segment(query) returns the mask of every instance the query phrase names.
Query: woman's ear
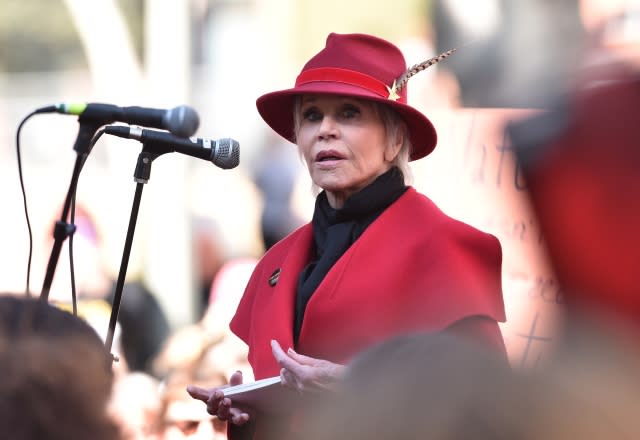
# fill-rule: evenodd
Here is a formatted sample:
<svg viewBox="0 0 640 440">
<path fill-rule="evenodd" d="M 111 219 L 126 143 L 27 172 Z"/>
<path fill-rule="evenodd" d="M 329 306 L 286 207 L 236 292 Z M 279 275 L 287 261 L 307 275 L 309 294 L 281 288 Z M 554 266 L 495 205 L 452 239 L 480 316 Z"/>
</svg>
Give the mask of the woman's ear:
<svg viewBox="0 0 640 440">
<path fill-rule="evenodd" d="M 396 130 L 396 132 L 392 139 L 390 143 L 385 150 L 384 157 L 387 162 L 393 162 L 399 153 L 403 145 L 404 139 L 405 134 L 403 130 Z"/>
</svg>

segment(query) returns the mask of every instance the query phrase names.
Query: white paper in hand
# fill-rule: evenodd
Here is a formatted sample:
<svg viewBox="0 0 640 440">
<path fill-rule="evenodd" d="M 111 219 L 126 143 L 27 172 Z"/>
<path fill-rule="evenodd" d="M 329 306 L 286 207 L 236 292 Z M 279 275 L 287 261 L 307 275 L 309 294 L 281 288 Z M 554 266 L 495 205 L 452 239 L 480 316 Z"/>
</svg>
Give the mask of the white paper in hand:
<svg viewBox="0 0 640 440">
<path fill-rule="evenodd" d="M 224 395 L 232 400 L 234 406 L 247 406 L 267 412 L 281 412 L 290 410 L 293 405 L 295 405 L 295 401 L 300 399 L 300 395 L 292 389 L 281 384 L 280 376 L 275 376 L 248 383 L 232 386 L 223 389 Z"/>
</svg>

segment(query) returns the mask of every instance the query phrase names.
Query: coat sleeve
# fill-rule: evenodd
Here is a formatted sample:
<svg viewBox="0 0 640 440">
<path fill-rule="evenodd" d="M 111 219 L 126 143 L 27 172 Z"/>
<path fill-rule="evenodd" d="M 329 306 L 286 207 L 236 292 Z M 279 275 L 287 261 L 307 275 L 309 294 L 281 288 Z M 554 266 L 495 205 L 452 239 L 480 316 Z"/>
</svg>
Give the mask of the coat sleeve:
<svg viewBox="0 0 640 440">
<path fill-rule="evenodd" d="M 440 243 L 434 247 L 436 254 L 432 268 L 440 279 L 438 283 L 441 287 L 438 291 L 442 294 L 442 299 L 451 313 L 444 313 L 451 319 L 447 326 L 452 324 L 465 317 L 484 316 L 498 322 L 506 321 L 502 291 L 502 251 L 500 243 L 493 235 L 482 232 L 459 221 L 451 221 L 445 231 L 435 241 Z"/>
</svg>

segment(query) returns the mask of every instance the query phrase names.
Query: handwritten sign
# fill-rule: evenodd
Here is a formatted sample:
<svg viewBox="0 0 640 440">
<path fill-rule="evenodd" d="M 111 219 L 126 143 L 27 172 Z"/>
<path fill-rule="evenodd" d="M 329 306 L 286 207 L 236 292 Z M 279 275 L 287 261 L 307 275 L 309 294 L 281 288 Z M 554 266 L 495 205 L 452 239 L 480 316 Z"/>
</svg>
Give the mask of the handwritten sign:
<svg viewBox="0 0 640 440">
<path fill-rule="evenodd" d="M 428 113 L 439 134 L 438 147 L 428 158 L 412 163 L 415 187 L 427 195 L 448 214 L 496 236 L 501 241 L 503 252 L 503 291 L 508 321 L 501 325 L 510 360 L 514 366 L 530 368 L 536 366 L 550 349 L 553 342 L 563 305 L 563 296 L 548 261 L 542 233 L 528 198 L 527 185 L 505 130 L 506 122 L 533 115 L 533 110 L 509 109 L 461 109 Z"/>
</svg>

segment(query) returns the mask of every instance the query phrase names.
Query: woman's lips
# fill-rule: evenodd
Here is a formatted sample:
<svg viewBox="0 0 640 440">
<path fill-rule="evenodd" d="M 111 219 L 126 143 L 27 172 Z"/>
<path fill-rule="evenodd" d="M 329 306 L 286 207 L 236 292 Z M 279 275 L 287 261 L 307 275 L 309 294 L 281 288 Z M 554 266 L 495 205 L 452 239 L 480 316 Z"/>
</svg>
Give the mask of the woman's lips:
<svg viewBox="0 0 640 440">
<path fill-rule="evenodd" d="M 344 156 L 336 151 L 332 150 L 322 150 L 316 156 L 314 161 L 322 163 L 329 162 L 335 162 L 344 159 Z"/>
</svg>

